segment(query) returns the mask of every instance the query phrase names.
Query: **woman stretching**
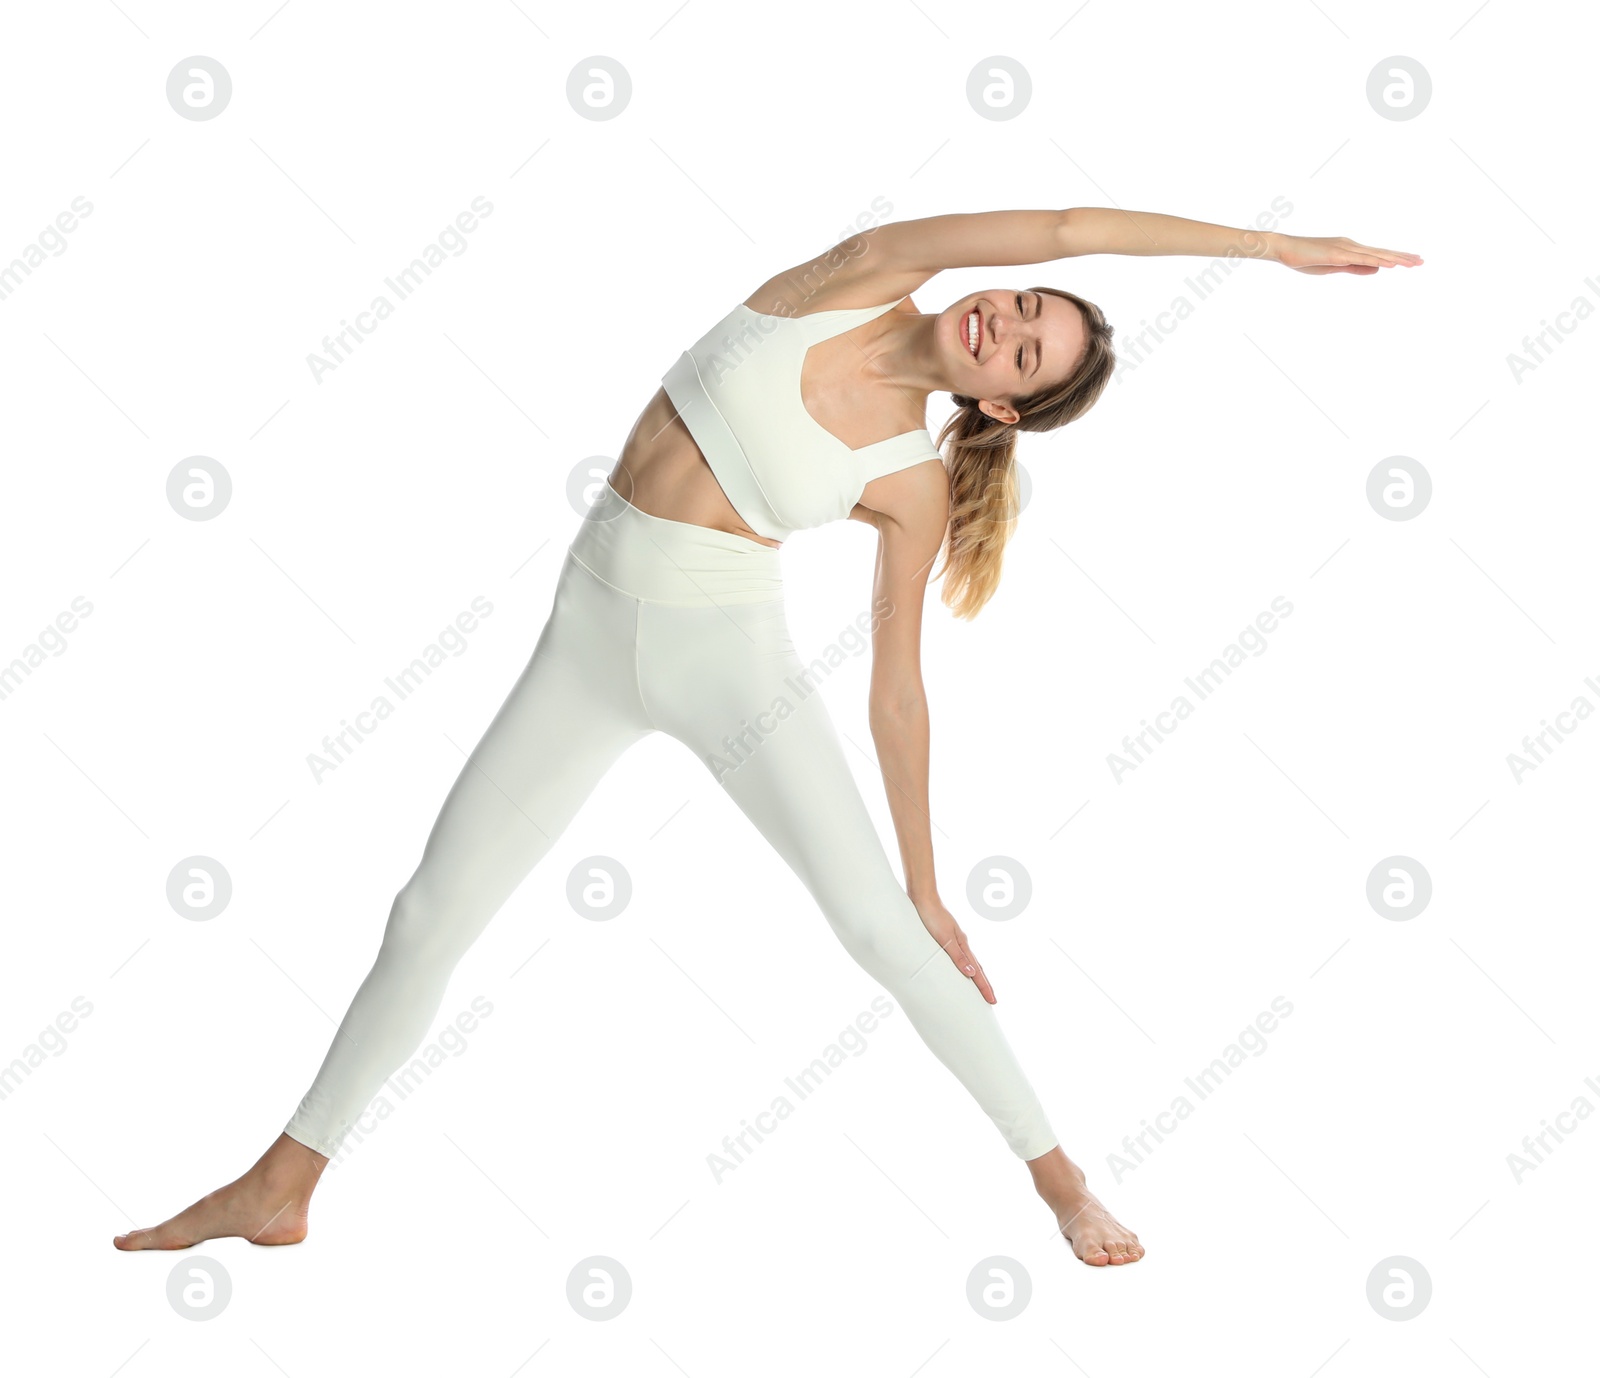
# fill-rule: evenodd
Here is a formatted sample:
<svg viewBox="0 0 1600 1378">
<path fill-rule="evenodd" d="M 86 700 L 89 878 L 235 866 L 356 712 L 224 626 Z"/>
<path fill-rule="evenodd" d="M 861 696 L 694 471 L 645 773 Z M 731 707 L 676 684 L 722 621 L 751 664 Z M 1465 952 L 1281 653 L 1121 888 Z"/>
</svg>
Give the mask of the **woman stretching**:
<svg viewBox="0 0 1600 1378">
<path fill-rule="evenodd" d="M 219 1235 L 275 1245 L 302 1241 L 318 1176 L 388 1076 L 422 1043 L 460 958 L 569 823 L 604 773 L 629 746 L 658 730 L 684 741 L 808 889 L 846 951 L 896 999 L 925 1043 L 973 1097 L 1020 1160 L 1078 1258 L 1098 1266 L 1142 1258 L 1138 1236 L 1107 1213 L 1064 1152 L 996 1019 L 992 986 L 936 887 L 928 808 L 929 719 L 920 673 L 920 628 L 929 567 L 944 553 L 942 602 L 970 619 L 994 593 L 1020 502 L 1013 458 L 1018 431 L 1049 431 L 1083 415 L 1113 376 L 1112 328 L 1096 305 L 1060 288 L 988 289 L 925 315 L 907 297 L 943 269 L 1042 263 L 1084 254 L 1253 256 L 1312 273 L 1360 273 L 1421 259 L 1352 242 L 1240 230 L 1158 214 L 1077 208 L 952 214 L 880 226 L 767 281 L 679 357 L 636 422 L 599 497 L 576 529 L 532 656 L 447 795 L 414 873 L 394 899 L 380 948 L 312 1084 L 279 1137 L 244 1175 L 160 1225 L 114 1237 L 118 1249 L 180 1249 Z M 903 864 L 902 889 L 861 798 L 821 695 L 793 692 L 809 675 L 787 632 L 778 547 L 791 533 L 847 517 L 877 529 L 869 716 Z M 958 408 L 934 442 L 925 427 L 928 396 L 946 390 Z"/>
</svg>

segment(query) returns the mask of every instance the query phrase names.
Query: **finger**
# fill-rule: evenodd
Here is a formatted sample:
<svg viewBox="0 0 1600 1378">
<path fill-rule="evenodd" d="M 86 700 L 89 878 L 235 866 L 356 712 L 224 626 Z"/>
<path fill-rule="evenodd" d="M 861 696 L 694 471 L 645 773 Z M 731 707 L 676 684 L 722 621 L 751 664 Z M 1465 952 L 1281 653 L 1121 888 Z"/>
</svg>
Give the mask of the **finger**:
<svg viewBox="0 0 1600 1378">
<path fill-rule="evenodd" d="M 989 981 L 981 966 L 978 966 L 975 982 L 986 1002 L 992 1005 L 997 1003 L 997 998 Z"/>
<path fill-rule="evenodd" d="M 1328 258 L 1324 260 L 1296 265 L 1297 269 L 1304 272 L 1322 274 L 1346 270 L 1357 261 L 1352 257 L 1342 256 Z"/>
<path fill-rule="evenodd" d="M 1385 249 L 1373 248 L 1369 246 L 1361 245 L 1356 248 L 1362 252 L 1379 256 L 1393 262 L 1421 262 L 1420 256 L 1407 251 L 1396 251 Z"/>
<path fill-rule="evenodd" d="M 1377 267 L 1396 266 L 1401 260 L 1388 251 L 1372 249 L 1367 246 L 1353 244 L 1333 251 L 1323 262 L 1301 266 L 1329 269 L 1344 269 L 1354 265 Z"/>
<path fill-rule="evenodd" d="M 964 960 L 960 964 L 977 986 L 987 1002 L 993 1004 L 997 1003 L 992 987 L 982 967 L 972 955 L 963 940 L 961 944 Z"/>
</svg>

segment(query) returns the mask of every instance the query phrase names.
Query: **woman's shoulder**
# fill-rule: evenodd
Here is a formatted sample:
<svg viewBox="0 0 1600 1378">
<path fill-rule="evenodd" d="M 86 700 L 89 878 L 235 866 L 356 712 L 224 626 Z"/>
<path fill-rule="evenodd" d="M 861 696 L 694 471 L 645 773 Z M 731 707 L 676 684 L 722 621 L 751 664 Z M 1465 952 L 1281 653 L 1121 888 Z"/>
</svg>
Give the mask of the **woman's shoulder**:
<svg viewBox="0 0 1600 1378">
<path fill-rule="evenodd" d="M 894 310 L 915 314 L 919 312 L 906 293 L 900 292 L 881 274 L 836 270 L 831 276 L 817 272 L 817 263 L 797 267 L 767 280 L 741 303 L 743 307 L 764 316 L 793 319 L 833 312 L 884 310 L 889 303 Z"/>
</svg>

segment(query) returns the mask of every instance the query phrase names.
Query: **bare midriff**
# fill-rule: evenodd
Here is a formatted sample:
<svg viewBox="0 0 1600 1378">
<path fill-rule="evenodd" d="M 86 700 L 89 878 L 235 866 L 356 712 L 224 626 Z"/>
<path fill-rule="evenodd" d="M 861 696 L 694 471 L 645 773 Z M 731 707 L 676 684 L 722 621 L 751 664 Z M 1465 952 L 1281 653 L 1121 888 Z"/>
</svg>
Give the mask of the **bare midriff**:
<svg viewBox="0 0 1600 1378">
<path fill-rule="evenodd" d="M 658 390 L 635 423 L 610 474 L 610 485 L 634 506 L 650 515 L 736 534 L 776 549 L 782 543 L 758 535 L 745 524 L 724 492 L 696 442 L 663 388 Z"/>
</svg>

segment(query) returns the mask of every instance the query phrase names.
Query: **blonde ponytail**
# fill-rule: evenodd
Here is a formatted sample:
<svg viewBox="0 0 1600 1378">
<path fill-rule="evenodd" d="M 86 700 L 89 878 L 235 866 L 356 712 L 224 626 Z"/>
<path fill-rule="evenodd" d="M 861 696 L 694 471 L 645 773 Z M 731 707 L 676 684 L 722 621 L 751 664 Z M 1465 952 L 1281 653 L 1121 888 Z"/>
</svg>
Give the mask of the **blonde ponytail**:
<svg viewBox="0 0 1600 1378">
<path fill-rule="evenodd" d="M 1014 533 L 1020 510 L 1020 492 L 1015 455 L 1018 431 L 1051 431 L 1081 416 L 1093 405 L 1111 378 L 1116 362 L 1111 340 L 1115 331 L 1095 304 L 1062 289 L 1036 286 L 1029 291 L 1048 293 L 1073 302 L 1083 315 L 1087 338 L 1084 355 L 1067 381 L 1046 392 L 1011 403 L 1020 415 L 1014 423 L 1003 423 L 981 411 L 975 398 L 952 393 L 959 410 L 946 421 L 938 436 L 950 485 L 950 518 L 943 549 L 941 601 L 958 617 L 971 620 L 998 590 L 1005 548 Z"/>
</svg>

